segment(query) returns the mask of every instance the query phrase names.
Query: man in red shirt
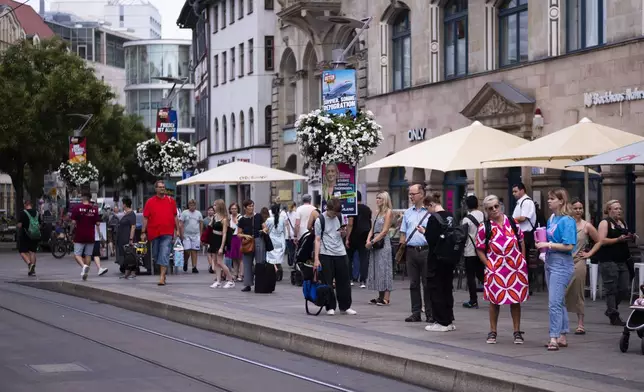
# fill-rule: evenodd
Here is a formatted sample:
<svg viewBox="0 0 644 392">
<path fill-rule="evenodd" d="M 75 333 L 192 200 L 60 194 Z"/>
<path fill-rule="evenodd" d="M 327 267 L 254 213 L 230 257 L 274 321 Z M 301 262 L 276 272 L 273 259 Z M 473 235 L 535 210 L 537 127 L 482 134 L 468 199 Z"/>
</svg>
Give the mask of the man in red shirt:
<svg viewBox="0 0 644 392">
<path fill-rule="evenodd" d="M 141 237 L 142 241 L 150 240 L 152 244 L 152 253 L 151 257 L 160 268 L 160 277 L 159 286 L 164 286 L 166 283 L 166 274 L 169 263 L 169 259 L 172 246 L 173 236 L 178 235 L 178 222 L 176 202 L 172 197 L 167 196 L 164 181 L 160 180 L 155 183 L 156 196 L 151 197 L 146 203 L 143 212 L 143 221 Z"/>
<path fill-rule="evenodd" d="M 82 268 L 81 278 L 85 281 L 89 272 L 95 239 L 95 233 L 100 223 L 101 217 L 98 208 L 90 203 L 91 196 L 87 194 L 82 194 L 82 203 L 76 206 L 72 210 L 71 218 L 75 225 L 74 244 L 74 255 L 77 262 Z"/>
</svg>

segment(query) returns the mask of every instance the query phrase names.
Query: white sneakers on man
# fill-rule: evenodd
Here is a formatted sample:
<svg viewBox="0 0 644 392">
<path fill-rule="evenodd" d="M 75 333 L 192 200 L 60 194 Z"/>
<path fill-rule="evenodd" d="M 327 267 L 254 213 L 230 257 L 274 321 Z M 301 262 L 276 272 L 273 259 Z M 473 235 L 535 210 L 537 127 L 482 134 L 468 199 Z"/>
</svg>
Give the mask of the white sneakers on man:
<svg viewBox="0 0 644 392">
<path fill-rule="evenodd" d="M 448 332 L 456 330 L 455 324 L 451 324 L 447 326 L 444 326 L 437 323 L 433 324 L 427 325 L 425 328 L 426 331 L 431 332 Z"/>
<path fill-rule="evenodd" d="M 83 281 L 87 280 L 87 279 L 89 272 L 90 268 L 88 265 L 84 265 L 82 268 L 82 270 L 81 277 Z"/>
<path fill-rule="evenodd" d="M 98 272 L 98 276 L 102 276 L 106 274 L 108 271 L 108 269 L 106 268 L 100 268 Z"/>
<path fill-rule="evenodd" d="M 356 315 L 357 313 L 356 311 L 350 308 L 344 311 L 341 311 L 341 314 L 350 315 Z M 325 313 L 329 316 L 331 316 L 335 315 L 335 311 L 334 309 L 330 309 Z"/>
</svg>

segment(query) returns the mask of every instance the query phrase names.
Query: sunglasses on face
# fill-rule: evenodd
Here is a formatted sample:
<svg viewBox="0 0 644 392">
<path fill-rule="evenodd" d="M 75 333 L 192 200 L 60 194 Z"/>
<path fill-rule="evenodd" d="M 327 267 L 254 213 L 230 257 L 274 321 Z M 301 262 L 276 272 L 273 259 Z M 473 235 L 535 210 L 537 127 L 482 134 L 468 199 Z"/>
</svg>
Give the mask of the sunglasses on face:
<svg viewBox="0 0 644 392">
<path fill-rule="evenodd" d="M 500 209 L 500 205 L 498 204 L 496 204 L 487 208 L 488 211 L 492 211 Z"/>
</svg>

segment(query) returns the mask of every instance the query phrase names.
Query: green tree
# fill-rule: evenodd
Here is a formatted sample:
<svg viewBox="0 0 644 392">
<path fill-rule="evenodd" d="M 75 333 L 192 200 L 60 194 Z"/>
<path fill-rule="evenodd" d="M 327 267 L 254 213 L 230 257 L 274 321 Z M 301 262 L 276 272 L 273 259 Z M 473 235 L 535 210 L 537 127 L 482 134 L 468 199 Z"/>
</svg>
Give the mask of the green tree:
<svg viewBox="0 0 644 392">
<path fill-rule="evenodd" d="M 20 204 L 24 197 L 25 186 L 32 198 L 39 197 L 42 193 L 44 174 L 49 170 L 57 167 L 62 158 L 66 160 L 68 148 L 68 138 L 79 125 L 79 119 L 69 114 L 101 114 L 114 96 L 108 85 L 97 79 L 93 69 L 80 58 L 67 50 L 67 45 L 58 38 L 43 41 L 37 46 L 26 40 L 12 46 L 0 55 L 0 140 L 0 170 L 10 175 L 16 191 L 17 211 L 23 208 Z M 25 183 L 25 171 L 27 167 L 30 174 L 29 183 Z"/>
</svg>

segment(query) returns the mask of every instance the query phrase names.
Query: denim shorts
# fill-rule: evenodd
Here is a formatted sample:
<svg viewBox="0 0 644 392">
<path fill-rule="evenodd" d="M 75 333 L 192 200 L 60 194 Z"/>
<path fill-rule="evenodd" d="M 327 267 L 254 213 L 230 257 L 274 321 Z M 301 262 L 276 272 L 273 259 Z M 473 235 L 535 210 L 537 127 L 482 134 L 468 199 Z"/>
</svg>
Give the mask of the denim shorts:
<svg viewBox="0 0 644 392">
<path fill-rule="evenodd" d="M 167 267 L 169 264 L 170 254 L 172 251 L 172 236 L 168 235 L 163 235 L 152 240 L 151 242 L 152 252 L 151 256 L 154 261 L 157 265 Z"/>
<path fill-rule="evenodd" d="M 94 243 L 83 244 L 81 243 L 74 243 L 74 255 L 77 256 L 84 257 L 82 256 L 88 257 L 92 256 L 94 247 Z"/>
</svg>

